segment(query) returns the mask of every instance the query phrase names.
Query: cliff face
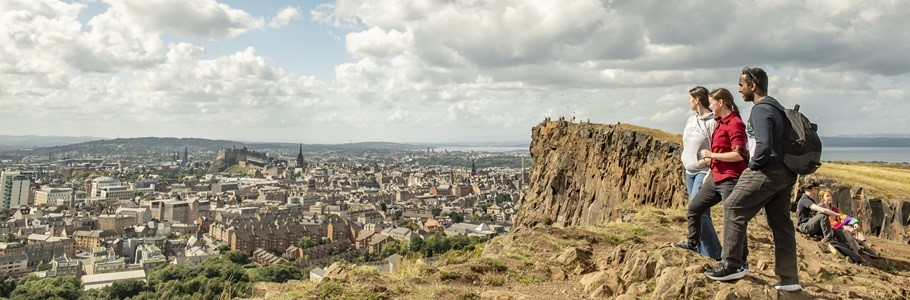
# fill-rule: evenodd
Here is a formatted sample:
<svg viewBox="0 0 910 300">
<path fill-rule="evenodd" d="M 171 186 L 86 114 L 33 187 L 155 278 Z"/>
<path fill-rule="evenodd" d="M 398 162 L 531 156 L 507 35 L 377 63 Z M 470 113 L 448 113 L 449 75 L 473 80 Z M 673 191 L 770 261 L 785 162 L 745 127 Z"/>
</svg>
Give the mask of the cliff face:
<svg viewBox="0 0 910 300">
<path fill-rule="evenodd" d="M 646 203 L 658 207 L 675 207 L 686 203 L 683 169 L 679 159 L 681 148 L 679 136 L 656 130 L 629 125 L 609 125 L 547 120 L 533 128 L 530 150 L 533 164 L 529 180 L 530 184 L 521 200 L 521 205 L 515 221 L 516 228 L 524 228 L 549 223 L 558 226 L 596 225 L 620 218 L 624 208 Z"/>
</svg>

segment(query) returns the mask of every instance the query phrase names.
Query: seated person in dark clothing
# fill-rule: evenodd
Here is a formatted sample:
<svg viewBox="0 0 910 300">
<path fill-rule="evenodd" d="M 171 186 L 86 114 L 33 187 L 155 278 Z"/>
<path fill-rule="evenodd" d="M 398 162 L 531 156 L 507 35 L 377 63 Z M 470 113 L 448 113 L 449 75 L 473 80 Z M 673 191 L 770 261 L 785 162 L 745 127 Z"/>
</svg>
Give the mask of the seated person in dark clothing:
<svg viewBox="0 0 910 300">
<path fill-rule="evenodd" d="M 808 180 L 804 187 L 805 192 L 798 202 L 796 211 L 797 215 L 797 230 L 802 233 L 810 235 L 821 235 L 823 238 L 822 242 L 827 243 L 833 239 L 833 232 L 828 219 L 829 216 L 839 216 L 839 214 L 818 204 L 816 199 L 818 198 L 818 183 L 813 180 Z"/>
</svg>

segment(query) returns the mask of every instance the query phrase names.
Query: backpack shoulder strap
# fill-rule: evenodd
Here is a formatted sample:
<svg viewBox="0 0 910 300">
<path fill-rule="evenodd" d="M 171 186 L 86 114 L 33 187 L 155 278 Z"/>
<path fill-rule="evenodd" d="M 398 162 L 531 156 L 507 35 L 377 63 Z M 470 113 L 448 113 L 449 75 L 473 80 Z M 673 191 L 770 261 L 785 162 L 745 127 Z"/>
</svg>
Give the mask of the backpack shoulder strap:
<svg viewBox="0 0 910 300">
<path fill-rule="evenodd" d="M 759 102 L 759 103 L 755 105 L 766 105 L 770 106 L 774 108 L 778 111 L 781 112 L 786 118 L 786 112 L 785 108 L 781 106 L 775 105 L 769 102 Z"/>
</svg>

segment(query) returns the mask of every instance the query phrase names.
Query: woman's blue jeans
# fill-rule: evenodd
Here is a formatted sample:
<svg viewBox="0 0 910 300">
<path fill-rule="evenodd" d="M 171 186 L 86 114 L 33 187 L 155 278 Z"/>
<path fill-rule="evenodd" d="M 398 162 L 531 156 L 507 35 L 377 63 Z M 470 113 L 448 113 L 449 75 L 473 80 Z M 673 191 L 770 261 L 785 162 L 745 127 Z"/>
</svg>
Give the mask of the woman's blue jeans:
<svg viewBox="0 0 910 300">
<path fill-rule="evenodd" d="M 698 245 L 698 250 L 701 255 L 715 259 L 720 259 L 721 257 L 722 247 L 716 232 L 710 215 L 710 211 L 706 211 L 701 218 L 701 236 Z M 693 174 L 685 173 L 686 181 L 686 186 L 688 193 L 690 202 L 695 196 L 702 185 L 704 178 L 707 174 L 701 172 Z"/>
</svg>

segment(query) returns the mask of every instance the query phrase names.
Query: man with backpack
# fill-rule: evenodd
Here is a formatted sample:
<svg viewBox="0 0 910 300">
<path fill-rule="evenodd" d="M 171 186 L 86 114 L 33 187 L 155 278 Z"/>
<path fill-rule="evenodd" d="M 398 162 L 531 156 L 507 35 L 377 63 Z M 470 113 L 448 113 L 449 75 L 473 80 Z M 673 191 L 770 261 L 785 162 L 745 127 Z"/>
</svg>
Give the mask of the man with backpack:
<svg viewBox="0 0 910 300">
<path fill-rule="evenodd" d="M 775 253 L 775 272 L 781 281 L 774 287 L 782 291 L 793 292 L 801 290 L 797 270 L 795 231 L 790 215 L 790 200 L 793 187 L 798 176 L 784 164 L 784 145 L 788 140 L 792 127 L 782 105 L 775 99 L 767 95 L 768 77 L 763 69 L 747 67 L 743 69 L 739 81 L 739 90 L 745 101 L 754 103 L 748 122 L 747 132 L 753 135 L 756 142 L 754 153 L 733 191 L 724 203 L 724 227 L 722 261 L 718 267 L 704 273 L 711 279 L 721 281 L 737 280 L 744 277 L 748 271 L 748 265 L 742 259 L 747 236 L 747 224 L 763 207 L 773 236 Z"/>
</svg>

